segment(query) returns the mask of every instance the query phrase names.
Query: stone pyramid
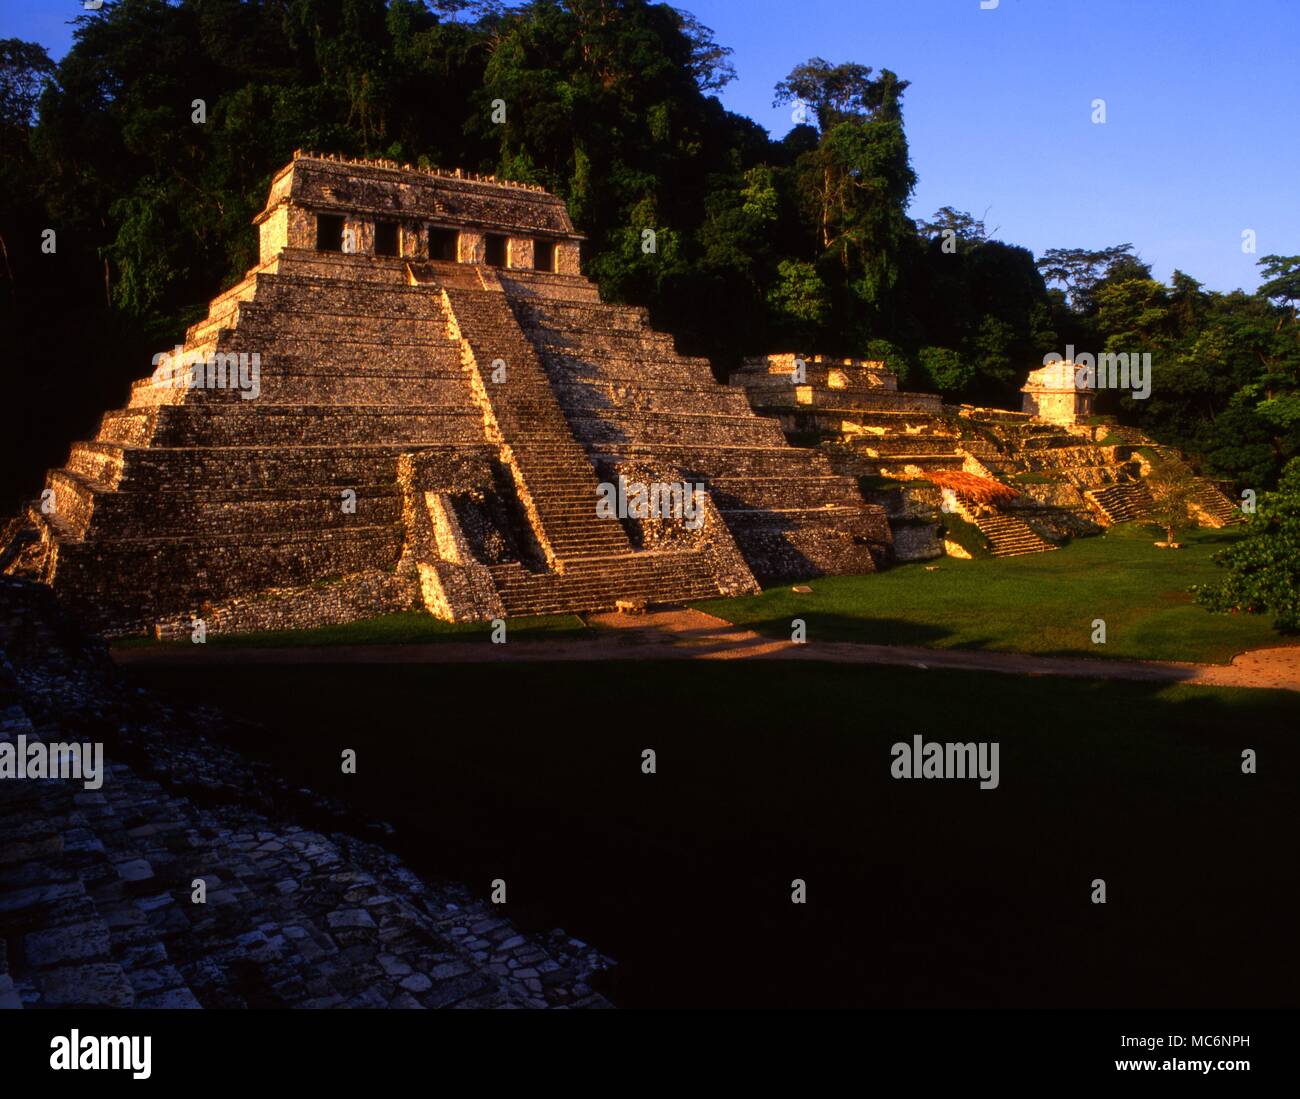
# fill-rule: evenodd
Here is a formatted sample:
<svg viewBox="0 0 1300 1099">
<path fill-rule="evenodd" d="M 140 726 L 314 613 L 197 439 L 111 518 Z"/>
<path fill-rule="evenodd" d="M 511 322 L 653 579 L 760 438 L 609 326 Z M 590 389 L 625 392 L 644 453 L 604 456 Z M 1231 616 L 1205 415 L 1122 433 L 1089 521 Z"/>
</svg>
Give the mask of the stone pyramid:
<svg viewBox="0 0 1300 1099">
<path fill-rule="evenodd" d="M 562 201 L 533 186 L 299 153 L 275 178 L 259 224 L 261 262 L 211 303 L 208 316 L 133 389 L 128 407 L 105 414 L 94 441 L 77 443 L 4 551 L 6 571 L 36 576 L 108 633 L 187 631 L 192 617 L 223 631 L 332 624 L 415 607 L 455 621 L 691 600 L 757 590 L 760 584 L 831 573 L 872 571 L 888 552 L 890 533 L 883 509 L 865 504 L 852 478 L 834 474 L 824 456 L 787 444 L 778 423 L 753 412 L 743 392 L 715 383 L 707 361 L 678 356 L 671 338 L 650 329 L 643 309 L 604 304 L 579 269 L 580 241 Z M 679 508 L 601 513 L 597 502 L 616 485 L 619 499 L 665 501 L 680 486 Z"/>
</svg>

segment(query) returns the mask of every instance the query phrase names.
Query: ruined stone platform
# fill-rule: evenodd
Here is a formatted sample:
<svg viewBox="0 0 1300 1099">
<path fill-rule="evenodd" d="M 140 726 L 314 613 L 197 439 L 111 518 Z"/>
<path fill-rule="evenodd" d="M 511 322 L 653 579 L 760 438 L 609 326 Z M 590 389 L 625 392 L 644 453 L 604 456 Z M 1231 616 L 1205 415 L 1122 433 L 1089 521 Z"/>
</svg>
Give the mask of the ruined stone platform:
<svg viewBox="0 0 1300 1099">
<path fill-rule="evenodd" d="M 896 378 L 882 362 L 784 353 L 753 358 L 731 374 L 730 384 L 744 393 L 753 409 L 776 422 L 789 440 L 822 453 L 835 473 L 862 479 L 864 497 L 887 508 L 894 560 L 925 560 L 945 553 L 945 515 L 957 515 L 980 529 L 994 557 L 1049 552 L 1067 538 L 1096 534 L 1116 523 L 1149 519 L 1157 505 L 1144 480 L 1153 467 L 1147 455 L 1158 451 L 1161 466 L 1182 465 L 1194 484 L 1193 510 L 1201 524 L 1216 527 L 1241 521 L 1242 515 L 1218 485 L 1206 478 L 1194 477 L 1181 456 L 1135 431 L 1091 415 L 1093 394 L 1073 388 L 1043 389 L 1044 372 L 1032 373 L 1025 406 L 1034 412 L 946 405 L 938 394 L 901 392 Z M 1006 487 L 1010 494 L 996 504 L 965 498 L 958 492 L 939 493 L 933 482 L 964 474 Z M 1066 377 L 1058 367 L 1046 374 Z"/>
</svg>

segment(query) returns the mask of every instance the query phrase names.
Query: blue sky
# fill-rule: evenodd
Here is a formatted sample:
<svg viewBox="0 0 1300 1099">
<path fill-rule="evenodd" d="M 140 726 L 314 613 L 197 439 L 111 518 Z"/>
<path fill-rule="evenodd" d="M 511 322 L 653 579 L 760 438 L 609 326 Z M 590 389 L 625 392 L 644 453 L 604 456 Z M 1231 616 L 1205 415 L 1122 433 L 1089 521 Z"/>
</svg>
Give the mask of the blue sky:
<svg viewBox="0 0 1300 1099">
<path fill-rule="evenodd" d="M 772 87 L 796 64 L 813 56 L 890 68 L 912 83 L 904 98 L 905 118 L 918 185 L 911 213 L 924 217 L 946 204 L 983 216 L 1000 238 L 1041 252 L 1053 246 L 1099 247 L 1130 240 L 1160 278 L 1179 267 L 1215 290 L 1257 286 L 1255 256 L 1242 253 L 1242 230 L 1255 230 L 1258 254 L 1300 254 L 1300 0 L 998 0 L 996 9 L 981 10 L 979 0 L 674 0 L 712 28 L 720 42 L 731 47 L 738 78 L 720 94 L 729 109 L 748 115 L 779 137 L 791 127 L 789 108 L 772 108 Z M 39 40 L 57 57 L 67 49 L 80 0 L 0 0 L 0 35 Z M 1092 101 L 1105 99 L 1106 123 L 1094 125 Z"/>
<path fill-rule="evenodd" d="M 1255 256 L 1242 254 L 1242 230 L 1256 230 L 1258 255 L 1300 253 L 1300 0 L 1002 0 L 990 11 L 972 0 L 681 0 L 733 53 L 738 78 L 720 94 L 729 109 L 752 117 L 778 137 L 791 127 L 789 108 L 772 109 L 772 88 L 795 64 L 812 56 L 891 69 L 912 83 L 904 95 L 904 117 L 918 183 L 911 214 L 925 218 L 945 204 L 983 216 L 1000 238 L 1040 253 L 1053 246 L 1088 248 L 1131 241 L 1160 278 L 1179 268 L 1215 289 L 1256 288 Z M 1106 123 L 1092 124 L 1092 100 L 1106 100 Z"/>
</svg>

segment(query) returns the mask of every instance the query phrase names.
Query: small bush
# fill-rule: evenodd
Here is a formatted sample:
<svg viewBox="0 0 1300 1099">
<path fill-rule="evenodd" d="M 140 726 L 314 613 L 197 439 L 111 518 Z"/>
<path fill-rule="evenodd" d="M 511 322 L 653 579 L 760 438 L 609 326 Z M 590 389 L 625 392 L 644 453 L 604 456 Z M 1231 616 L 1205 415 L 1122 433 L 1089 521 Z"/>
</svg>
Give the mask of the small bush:
<svg viewBox="0 0 1300 1099">
<path fill-rule="evenodd" d="M 988 539 L 977 526 L 957 514 L 944 514 L 941 532 L 947 540 L 954 542 L 973 557 L 986 557 L 991 555 L 991 545 Z"/>
</svg>

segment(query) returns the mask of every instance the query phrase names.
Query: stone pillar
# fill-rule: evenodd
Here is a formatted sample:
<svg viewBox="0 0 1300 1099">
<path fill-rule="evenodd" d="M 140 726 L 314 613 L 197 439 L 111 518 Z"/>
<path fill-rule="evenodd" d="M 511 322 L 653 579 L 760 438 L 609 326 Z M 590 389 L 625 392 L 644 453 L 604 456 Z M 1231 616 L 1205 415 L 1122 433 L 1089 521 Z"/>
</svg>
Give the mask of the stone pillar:
<svg viewBox="0 0 1300 1099">
<path fill-rule="evenodd" d="M 485 237 L 483 233 L 475 230 L 463 229 L 459 232 L 458 249 L 458 262 L 481 264 L 485 262 Z"/>
<path fill-rule="evenodd" d="M 267 262 L 285 248 L 314 249 L 316 241 L 316 222 L 314 214 L 298 206 L 283 204 L 268 215 L 259 225 L 259 262 Z"/>
<path fill-rule="evenodd" d="M 286 207 L 281 206 L 259 225 L 259 261 L 265 262 L 281 251 L 288 243 L 288 212 Z"/>
<path fill-rule="evenodd" d="M 350 215 L 345 215 L 344 230 L 345 251 L 346 251 L 347 233 L 352 232 L 353 250 L 354 254 L 374 255 L 374 222 L 368 218 Z"/>
<path fill-rule="evenodd" d="M 555 254 L 555 272 L 560 274 L 575 275 L 581 275 L 580 256 L 580 246 L 578 241 L 561 241 L 556 243 Z"/>
<path fill-rule="evenodd" d="M 508 239 L 507 254 L 507 267 L 513 269 L 532 269 L 534 262 L 534 241 L 530 238 L 520 238 L 512 237 Z"/>
<path fill-rule="evenodd" d="M 405 222 L 401 224 L 400 239 L 400 251 L 403 258 L 412 259 L 428 259 L 428 236 L 427 227 L 421 223 Z"/>
<path fill-rule="evenodd" d="M 316 220 L 314 214 L 299 206 L 287 205 L 287 246 L 291 248 L 314 249 L 316 242 Z"/>
</svg>

